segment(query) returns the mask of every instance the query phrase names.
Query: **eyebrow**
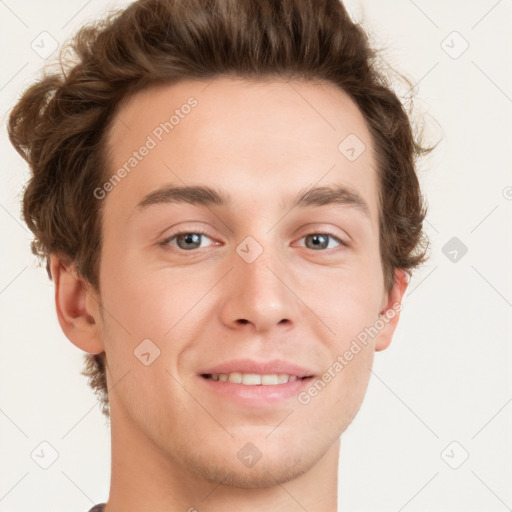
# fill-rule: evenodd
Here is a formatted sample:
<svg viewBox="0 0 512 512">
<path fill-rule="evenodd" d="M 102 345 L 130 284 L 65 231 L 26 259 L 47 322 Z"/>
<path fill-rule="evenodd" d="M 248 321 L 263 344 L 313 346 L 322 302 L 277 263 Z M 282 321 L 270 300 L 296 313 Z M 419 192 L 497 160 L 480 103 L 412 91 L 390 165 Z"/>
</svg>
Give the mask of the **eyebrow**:
<svg viewBox="0 0 512 512">
<path fill-rule="evenodd" d="M 232 206 L 233 202 L 229 194 L 212 187 L 200 185 L 192 186 L 166 186 L 149 193 L 139 202 L 136 209 L 142 211 L 151 206 L 170 203 L 186 203 L 201 206 Z M 353 207 L 360 211 L 370 219 L 370 213 L 368 205 L 358 192 L 347 186 L 336 185 L 310 188 L 300 190 L 298 194 L 287 198 L 282 204 L 283 208 L 299 208 L 316 207 L 328 205 L 339 205 Z"/>
</svg>

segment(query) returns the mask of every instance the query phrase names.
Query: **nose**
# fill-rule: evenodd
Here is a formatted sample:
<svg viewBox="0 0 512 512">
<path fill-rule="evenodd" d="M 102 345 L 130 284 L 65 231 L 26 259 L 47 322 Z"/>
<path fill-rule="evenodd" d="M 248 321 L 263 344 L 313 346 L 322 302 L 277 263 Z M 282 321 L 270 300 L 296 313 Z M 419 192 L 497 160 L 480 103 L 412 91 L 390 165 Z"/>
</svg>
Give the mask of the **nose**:
<svg viewBox="0 0 512 512">
<path fill-rule="evenodd" d="M 221 309 L 221 318 L 223 323 L 231 329 L 239 329 L 242 325 L 246 329 L 252 329 L 257 332 L 269 331 L 277 326 L 288 330 L 296 322 L 298 310 L 298 299 L 292 291 L 293 287 L 291 273 L 286 270 L 285 262 L 266 248 L 254 261 L 249 262 L 235 253 L 233 259 L 233 269 L 226 275 L 223 291 L 223 301 Z"/>
</svg>

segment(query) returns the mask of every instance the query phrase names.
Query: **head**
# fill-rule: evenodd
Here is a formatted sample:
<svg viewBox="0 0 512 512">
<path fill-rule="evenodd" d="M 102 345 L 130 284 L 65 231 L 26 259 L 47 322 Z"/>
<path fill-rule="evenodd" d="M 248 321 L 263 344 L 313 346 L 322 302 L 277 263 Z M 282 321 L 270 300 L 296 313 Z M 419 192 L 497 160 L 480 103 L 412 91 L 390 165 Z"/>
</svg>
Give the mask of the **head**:
<svg viewBox="0 0 512 512">
<path fill-rule="evenodd" d="M 421 227 L 426 213 L 415 169 L 416 159 L 425 151 L 416 139 L 407 112 L 377 66 L 377 53 L 337 0 L 296 0 L 245 2 L 234 0 L 145 0 L 82 29 L 71 43 L 73 54 L 61 73 L 47 74 L 25 92 L 10 115 L 9 132 L 12 143 L 29 163 L 33 174 L 23 196 L 23 216 L 34 235 L 33 252 L 46 261 L 50 277 L 56 278 L 56 302 L 61 325 L 68 338 L 85 352 L 85 370 L 107 416 L 111 413 L 142 431 L 170 457 L 216 478 L 219 468 L 228 468 L 241 443 L 252 441 L 266 457 L 258 478 L 255 470 L 232 481 L 249 486 L 264 485 L 264 467 L 275 475 L 280 468 L 289 468 L 287 478 L 305 471 L 347 427 L 359 408 L 367 386 L 374 351 L 387 348 L 397 324 L 399 305 L 412 271 L 426 260 L 426 241 Z M 323 384 L 290 405 L 247 409 L 212 395 L 203 381 L 209 367 L 239 358 L 290 360 L 304 367 Z M 291 410 L 290 416 L 271 437 L 267 433 Z M 375 331 L 354 349 L 354 341 L 373 327 Z M 182 448 L 192 436 L 202 450 Z M 204 187 L 178 191 L 168 187 Z M 344 188 L 334 202 L 334 188 Z M 350 350 L 354 356 L 339 361 Z"/>
</svg>

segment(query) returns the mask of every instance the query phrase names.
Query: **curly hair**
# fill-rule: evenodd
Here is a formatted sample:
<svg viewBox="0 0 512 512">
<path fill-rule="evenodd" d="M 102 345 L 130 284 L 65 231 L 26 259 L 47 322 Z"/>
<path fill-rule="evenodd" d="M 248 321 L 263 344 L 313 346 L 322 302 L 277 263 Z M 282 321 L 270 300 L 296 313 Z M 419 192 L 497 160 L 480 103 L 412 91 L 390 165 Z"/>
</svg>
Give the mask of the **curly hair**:
<svg viewBox="0 0 512 512">
<path fill-rule="evenodd" d="M 373 48 L 363 27 L 351 20 L 340 0 L 139 0 L 122 10 L 112 11 L 103 18 L 82 27 L 60 52 L 59 69 L 43 72 L 41 77 L 25 91 L 10 113 L 8 131 L 11 143 L 29 164 L 31 175 L 23 194 L 22 215 L 33 234 L 32 252 L 49 267 L 50 255 L 55 254 L 74 264 L 79 275 L 99 291 L 99 267 L 102 243 L 101 206 L 93 192 L 110 175 L 105 140 L 121 102 L 142 89 L 188 79 L 205 80 L 223 76 L 251 79 L 270 77 L 311 81 L 324 80 L 336 85 L 351 97 L 365 118 L 375 146 L 379 184 L 379 208 L 380 252 L 386 290 L 393 288 L 395 269 L 404 269 L 409 274 L 427 259 L 428 241 L 423 231 L 426 208 L 416 173 L 416 159 L 434 148 L 422 147 L 407 111 L 378 65 L 380 50 Z M 110 416 L 105 370 L 106 354 L 86 354 L 83 375 L 89 376 L 89 384 L 101 401 L 103 414 Z"/>
</svg>

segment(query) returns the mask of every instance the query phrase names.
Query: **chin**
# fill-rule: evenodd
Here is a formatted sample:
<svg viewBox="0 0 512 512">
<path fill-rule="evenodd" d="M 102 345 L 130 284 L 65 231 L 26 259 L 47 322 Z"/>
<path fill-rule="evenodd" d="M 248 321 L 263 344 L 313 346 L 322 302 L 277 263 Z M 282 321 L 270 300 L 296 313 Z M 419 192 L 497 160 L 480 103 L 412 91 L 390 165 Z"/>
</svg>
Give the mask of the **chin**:
<svg viewBox="0 0 512 512">
<path fill-rule="evenodd" d="M 323 441 L 316 436 L 310 439 L 303 431 L 298 430 L 296 436 L 290 436 L 290 429 L 278 428 L 272 432 L 272 428 L 258 429 L 243 427 L 244 436 L 235 430 L 232 438 L 226 438 L 224 443 L 200 443 L 194 451 L 185 452 L 181 451 L 181 462 L 199 477 L 217 484 L 244 489 L 273 487 L 296 479 L 313 468 L 333 445 L 324 437 Z"/>
<path fill-rule="evenodd" d="M 228 464 L 224 460 L 215 465 L 215 461 L 209 460 L 196 461 L 194 465 L 195 471 L 211 482 L 235 488 L 252 489 L 274 487 L 279 484 L 283 484 L 297 478 L 308 471 L 323 454 L 316 457 L 302 453 L 297 457 L 290 457 L 290 454 L 277 454 L 270 455 L 266 453 L 251 467 L 247 467 L 237 459 Z"/>
</svg>

